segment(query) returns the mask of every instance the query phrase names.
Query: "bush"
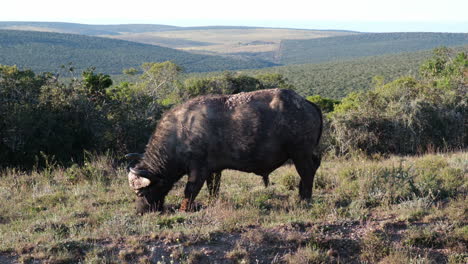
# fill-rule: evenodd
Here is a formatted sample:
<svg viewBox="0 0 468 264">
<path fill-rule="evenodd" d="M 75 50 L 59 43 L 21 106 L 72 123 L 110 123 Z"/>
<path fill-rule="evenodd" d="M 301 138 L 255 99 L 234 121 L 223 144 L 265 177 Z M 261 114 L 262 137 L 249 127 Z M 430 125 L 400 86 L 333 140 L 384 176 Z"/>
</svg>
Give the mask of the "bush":
<svg viewBox="0 0 468 264">
<path fill-rule="evenodd" d="M 228 72 L 227 72 L 222 75 L 217 77 L 207 78 L 193 78 L 185 80 L 184 86 L 180 90 L 180 97 L 185 99 L 194 97 L 202 95 L 213 94 L 233 94 L 243 92 L 248 92 L 263 89 L 265 88 L 262 82 L 256 78 L 244 75 L 234 75 Z"/>
<path fill-rule="evenodd" d="M 429 63 L 422 67 L 421 80 L 413 77 L 403 77 L 389 83 L 377 82 L 375 89 L 371 91 L 351 94 L 342 100 L 341 104 L 337 105 L 330 115 L 331 131 L 333 135 L 336 150 L 341 154 L 346 154 L 361 151 L 369 155 L 377 153 L 415 154 L 432 150 L 441 150 L 465 148 L 467 140 L 466 129 L 466 115 L 468 107 L 466 100 L 466 94 L 468 87 L 467 75 L 468 59 L 462 52 L 454 59 L 437 55 L 439 60 L 443 59 L 444 63 Z M 434 71 L 433 67 L 443 67 Z"/>
<path fill-rule="evenodd" d="M 112 81 L 108 75 L 96 74 L 90 69 L 84 72 L 81 80 L 73 79 L 69 82 L 62 82 L 58 80 L 58 76 L 48 73 L 37 75 L 29 70 L 20 70 L 14 66 L 0 66 L 0 167 L 15 166 L 24 168 L 45 167 L 47 162 L 43 157 L 54 157 L 55 161 L 62 163 L 73 161 L 84 162 L 85 150 L 100 152 L 111 150 L 119 152 L 142 150 L 162 109 L 149 107 L 152 102 L 148 95 L 140 93 L 130 85 L 126 83 L 110 88 Z"/>
<path fill-rule="evenodd" d="M 426 157 L 418 160 L 415 164 L 413 169 L 415 173 L 415 183 L 420 195 L 425 196 L 430 195 L 435 199 L 441 199 L 455 196 L 460 193 L 466 192 L 466 177 L 461 169 L 449 167 L 448 162 L 443 157 L 439 156 L 430 155 Z"/>
<path fill-rule="evenodd" d="M 322 111 L 322 112 L 326 113 L 333 112 L 335 108 L 336 105 L 340 104 L 340 101 L 328 98 L 321 97 L 320 95 L 315 95 L 313 96 L 308 96 L 306 99 L 313 103 L 314 103 L 319 106 Z"/>
</svg>

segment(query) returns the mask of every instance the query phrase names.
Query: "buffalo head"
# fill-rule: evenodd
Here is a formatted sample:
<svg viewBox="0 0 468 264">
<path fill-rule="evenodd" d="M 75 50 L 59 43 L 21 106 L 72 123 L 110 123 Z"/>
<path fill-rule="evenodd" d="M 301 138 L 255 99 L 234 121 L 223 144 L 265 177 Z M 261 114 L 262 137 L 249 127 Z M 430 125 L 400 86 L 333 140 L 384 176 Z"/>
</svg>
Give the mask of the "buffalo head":
<svg viewBox="0 0 468 264">
<path fill-rule="evenodd" d="M 166 189 L 162 180 L 161 177 L 145 169 L 141 168 L 139 161 L 144 155 L 132 153 L 125 156 L 131 161 L 127 167 L 128 175 L 128 181 L 131 188 L 137 195 L 136 202 L 136 209 L 138 214 L 154 211 L 163 211 L 164 196 L 168 193 L 164 191 Z"/>
</svg>

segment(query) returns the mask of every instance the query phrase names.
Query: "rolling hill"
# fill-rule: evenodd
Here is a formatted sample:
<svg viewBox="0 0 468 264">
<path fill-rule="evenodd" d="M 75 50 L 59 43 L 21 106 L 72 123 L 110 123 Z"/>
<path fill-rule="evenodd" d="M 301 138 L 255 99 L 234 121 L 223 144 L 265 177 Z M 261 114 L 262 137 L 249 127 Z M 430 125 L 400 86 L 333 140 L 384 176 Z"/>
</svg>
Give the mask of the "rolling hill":
<svg viewBox="0 0 468 264">
<path fill-rule="evenodd" d="M 0 29 L 22 30 L 77 34 L 112 38 L 178 49 L 199 54 L 212 55 L 232 55 L 264 60 L 275 61 L 277 51 L 282 40 L 291 39 L 307 39 L 356 34 L 357 32 L 338 30 L 319 30 L 251 27 L 239 26 L 213 26 L 181 27 L 165 25 L 137 24 L 113 25 L 94 25 L 70 23 L 48 22 L 0 22 Z"/>
<path fill-rule="evenodd" d="M 163 47 L 113 39 L 80 35 L 30 31 L 0 30 L 0 64 L 7 65 L 16 65 L 20 67 L 26 67 L 38 72 L 49 71 L 57 71 L 61 66 L 72 62 L 75 69 L 79 71 L 92 66 L 96 67 L 98 71 L 110 74 L 120 74 L 124 68 L 137 67 L 144 62 L 159 62 L 171 60 L 180 65 L 188 72 L 200 72 L 224 70 L 231 70 L 268 67 L 274 65 L 270 62 L 241 58 L 214 56 L 195 54 Z"/>
<path fill-rule="evenodd" d="M 302 64 L 279 66 L 269 68 L 245 70 L 240 73 L 252 76 L 270 73 L 277 73 L 287 78 L 288 82 L 294 85 L 297 92 L 304 96 L 314 95 L 318 94 L 325 97 L 340 99 L 352 92 L 370 90 L 373 86 L 373 79 L 376 75 L 384 77 L 385 82 L 389 82 L 402 76 L 417 76 L 420 64 L 433 56 L 432 50 L 423 50 L 425 51 L 410 52 L 358 58 L 341 61 L 326 62 L 314 64 Z M 220 72 L 211 72 L 209 73 L 193 73 L 188 75 L 188 77 L 203 77 L 220 75 Z M 453 53 L 463 52 L 468 53 L 468 45 L 451 48 Z"/>
<path fill-rule="evenodd" d="M 317 63 L 357 58 L 362 57 L 409 52 L 432 49 L 441 46 L 458 46 L 468 44 L 468 34 L 464 33 L 367 33 L 344 36 L 303 40 L 286 40 L 282 41 L 281 46 L 278 52 L 278 63 L 283 64 L 294 64 Z"/>
<path fill-rule="evenodd" d="M 180 28 L 176 26 L 149 24 L 133 24 L 111 25 L 93 25 L 73 23 L 57 22 L 18 22 L 12 21 L 10 22 L 0 22 L 0 29 L 35 31 L 63 33 L 86 35 L 94 36 L 101 35 L 118 35 L 124 33 L 131 33 L 154 32 L 172 30 L 176 30 Z"/>
<path fill-rule="evenodd" d="M 356 58 L 425 50 L 432 49 L 438 46 L 456 46 L 468 44 L 468 34 L 462 33 L 364 33 L 341 30 L 322 30 L 228 26 L 177 27 L 179 26 L 147 24 L 98 25 L 52 22 L 0 22 L 0 29 L 10 29 L 49 32 L 68 33 L 117 39 L 181 50 L 197 54 L 210 55 L 234 56 L 250 62 L 257 61 L 246 68 L 263 67 L 258 65 L 266 62 L 284 65 L 318 63 L 332 61 L 347 60 Z M 211 67 L 216 70 L 224 70 L 225 67 L 218 68 Z M 192 70 L 188 67 L 192 71 L 200 71 L 200 69 Z M 239 68 L 235 66 L 231 68 Z"/>
<path fill-rule="evenodd" d="M 357 33 L 342 31 L 327 31 L 313 30 L 291 29 L 267 28 L 247 28 L 225 27 L 202 27 L 200 28 L 187 28 L 168 31 L 133 33 L 129 33 L 117 35 L 108 35 L 104 37 L 108 37 L 127 40 L 149 44 L 158 45 L 204 54 L 220 54 L 241 55 L 255 57 L 267 53 L 263 58 L 274 62 L 281 41 L 286 40 L 323 38 L 327 37 L 348 35 Z M 167 40 L 176 40 L 184 45 L 174 46 L 174 41 L 167 43 Z M 187 41 L 195 42 L 194 44 L 185 45 Z"/>
</svg>

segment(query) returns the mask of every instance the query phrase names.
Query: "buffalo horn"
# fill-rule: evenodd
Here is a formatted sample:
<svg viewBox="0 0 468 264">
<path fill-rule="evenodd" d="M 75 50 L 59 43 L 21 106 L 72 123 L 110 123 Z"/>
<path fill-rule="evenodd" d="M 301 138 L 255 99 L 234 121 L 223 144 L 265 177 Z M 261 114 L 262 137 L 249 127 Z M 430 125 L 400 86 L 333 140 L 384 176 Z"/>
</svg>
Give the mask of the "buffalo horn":
<svg viewBox="0 0 468 264">
<path fill-rule="evenodd" d="M 142 159 L 144 155 L 139 153 L 128 153 L 130 154 L 126 154 L 125 157 L 126 159 L 133 160 L 137 160 Z"/>
<path fill-rule="evenodd" d="M 151 177 L 151 173 L 150 172 L 146 170 L 142 170 L 136 169 L 132 167 L 129 168 L 129 169 L 133 174 L 146 178 L 150 179 L 149 178 Z"/>
<path fill-rule="evenodd" d="M 151 184 L 151 181 L 148 179 L 144 177 L 140 177 L 140 176 L 132 172 L 128 174 L 128 180 L 130 187 L 136 191 L 138 195 L 139 190 L 148 186 Z"/>
</svg>

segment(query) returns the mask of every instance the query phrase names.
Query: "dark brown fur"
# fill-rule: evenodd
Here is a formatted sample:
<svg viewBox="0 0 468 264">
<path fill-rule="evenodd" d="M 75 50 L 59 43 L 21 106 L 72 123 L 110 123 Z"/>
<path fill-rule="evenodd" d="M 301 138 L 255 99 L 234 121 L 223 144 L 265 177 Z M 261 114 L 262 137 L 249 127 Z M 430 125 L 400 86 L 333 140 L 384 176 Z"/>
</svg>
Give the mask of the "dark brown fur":
<svg viewBox="0 0 468 264">
<path fill-rule="evenodd" d="M 319 108 L 301 97 L 291 90 L 271 89 L 233 95 L 204 96 L 193 99 L 168 111 L 161 119 L 147 146 L 144 158 L 135 168 L 151 172 L 151 185 L 140 190 L 137 206 L 140 213 L 150 210 L 162 210 L 165 196 L 183 175 L 188 174 L 188 180 L 184 194 L 185 198 L 181 210 L 190 209 L 204 182 L 213 185 L 211 176 L 225 169 L 231 169 L 254 173 L 263 176 L 266 185 L 269 174 L 289 159 L 293 161 L 301 178 L 299 192 L 301 198 L 307 200 L 311 198 L 314 175 L 320 164 L 320 156 L 316 154 L 317 147 L 322 131 L 322 116 Z"/>
</svg>

